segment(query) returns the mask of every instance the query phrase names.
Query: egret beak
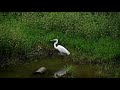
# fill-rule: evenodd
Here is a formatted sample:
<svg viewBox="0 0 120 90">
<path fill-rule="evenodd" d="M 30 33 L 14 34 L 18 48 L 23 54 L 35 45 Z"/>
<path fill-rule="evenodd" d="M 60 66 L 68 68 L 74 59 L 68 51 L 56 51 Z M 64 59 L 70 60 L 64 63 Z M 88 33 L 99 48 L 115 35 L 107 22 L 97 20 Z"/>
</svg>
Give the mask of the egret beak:
<svg viewBox="0 0 120 90">
<path fill-rule="evenodd" d="M 52 41 L 56 41 L 56 39 L 52 39 L 54 40 L 49 40 Z"/>
<path fill-rule="evenodd" d="M 49 41 L 53 41 L 55 40 L 51 40 Z"/>
</svg>

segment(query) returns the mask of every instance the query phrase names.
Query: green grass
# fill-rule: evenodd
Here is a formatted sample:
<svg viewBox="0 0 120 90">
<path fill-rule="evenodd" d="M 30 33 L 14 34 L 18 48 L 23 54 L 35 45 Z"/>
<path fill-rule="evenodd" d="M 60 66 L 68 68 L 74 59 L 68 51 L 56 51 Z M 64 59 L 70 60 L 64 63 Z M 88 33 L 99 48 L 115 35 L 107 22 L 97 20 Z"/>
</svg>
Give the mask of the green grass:
<svg viewBox="0 0 120 90">
<path fill-rule="evenodd" d="M 83 62 L 113 62 L 113 60 L 120 56 L 120 14 L 119 12 L 113 13 L 115 12 L 93 12 L 95 13 L 87 12 L 1 12 L 0 15 L 0 50 L 1 48 L 0 55 L 1 60 L 0 63 L 5 65 L 4 61 L 8 59 L 7 63 L 13 63 L 12 58 L 18 58 L 17 60 L 19 61 L 21 57 L 23 58 L 27 56 L 30 52 L 34 51 L 39 45 L 42 49 L 41 53 L 47 53 L 55 50 L 53 48 L 53 43 L 50 42 L 51 39 L 58 38 L 59 40 L 59 44 L 60 44 L 66 47 L 71 53 L 70 58 L 72 58 L 71 60 L 82 63 Z M 45 57 L 49 58 L 43 54 L 39 57 Z"/>
</svg>

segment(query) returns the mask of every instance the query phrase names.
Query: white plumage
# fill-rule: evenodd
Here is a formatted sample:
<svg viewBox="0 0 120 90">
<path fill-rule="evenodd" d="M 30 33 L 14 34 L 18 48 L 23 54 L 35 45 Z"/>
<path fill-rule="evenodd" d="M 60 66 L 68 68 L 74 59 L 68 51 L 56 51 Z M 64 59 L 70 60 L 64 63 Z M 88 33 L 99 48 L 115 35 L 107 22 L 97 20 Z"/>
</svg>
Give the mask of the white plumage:
<svg viewBox="0 0 120 90">
<path fill-rule="evenodd" d="M 61 55 L 68 54 L 66 55 L 70 55 L 70 52 L 64 47 L 60 45 L 56 46 L 57 42 L 58 44 L 58 39 L 54 39 L 50 41 L 56 41 L 54 44 L 54 48 L 59 51 Z"/>
</svg>

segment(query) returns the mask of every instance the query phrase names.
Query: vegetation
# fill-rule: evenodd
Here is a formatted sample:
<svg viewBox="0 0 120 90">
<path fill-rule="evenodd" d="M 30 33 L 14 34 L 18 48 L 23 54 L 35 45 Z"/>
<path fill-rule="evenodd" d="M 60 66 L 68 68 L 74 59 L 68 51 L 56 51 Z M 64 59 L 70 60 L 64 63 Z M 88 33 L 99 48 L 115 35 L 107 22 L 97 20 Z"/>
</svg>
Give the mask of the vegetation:
<svg viewBox="0 0 120 90">
<path fill-rule="evenodd" d="M 46 58 L 51 56 L 54 52 L 53 43 L 50 42 L 51 39 L 58 38 L 60 44 L 64 46 L 71 52 L 71 56 L 70 57 L 72 61 L 77 62 L 108 62 L 119 62 L 120 54 L 120 13 L 118 12 L 1 12 L 0 15 L 0 62 L 1 66 L 4 65 L 15 64 L 18 62 L 25 62 L 29 61 L 30 57 L 30 53 L 36 50 L 40 49 L 39 52 L 39 58 Z M 35 54 L 32 53 L 33 57 Z M 33 58 L 36 59 L 36 56 Z"/>
</svg>

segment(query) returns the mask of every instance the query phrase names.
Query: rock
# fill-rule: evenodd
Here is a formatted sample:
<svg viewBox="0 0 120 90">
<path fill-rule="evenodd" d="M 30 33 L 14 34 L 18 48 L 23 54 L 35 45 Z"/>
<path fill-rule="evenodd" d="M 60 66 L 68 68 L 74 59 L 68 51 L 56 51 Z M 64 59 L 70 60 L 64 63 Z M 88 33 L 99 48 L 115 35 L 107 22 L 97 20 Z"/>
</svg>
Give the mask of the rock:
<svg viewBox="0 0 120 90">
<path fill-rule="evenodd" d="M 36 73 L 44 73 L 47 69 L 44 67 L 42 67 L 35 72 Z"/>
<path fill-rule="evenodd" d="M 60 70 L 56 72 L 55 72 L 53 77 L 56 78 L 62 77 L 63 76 L 67 74 L 67 71 L 63 69 Z"/>
</svg>

